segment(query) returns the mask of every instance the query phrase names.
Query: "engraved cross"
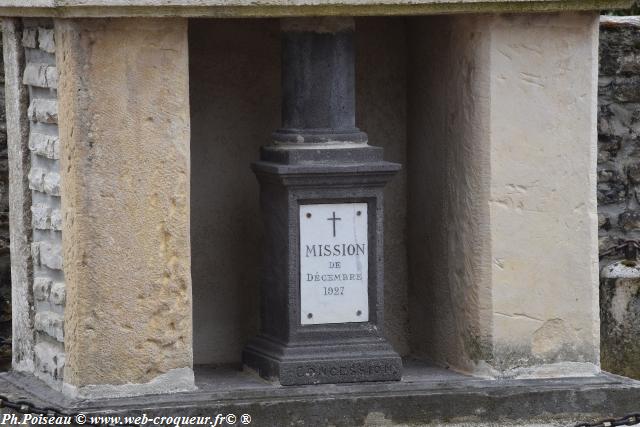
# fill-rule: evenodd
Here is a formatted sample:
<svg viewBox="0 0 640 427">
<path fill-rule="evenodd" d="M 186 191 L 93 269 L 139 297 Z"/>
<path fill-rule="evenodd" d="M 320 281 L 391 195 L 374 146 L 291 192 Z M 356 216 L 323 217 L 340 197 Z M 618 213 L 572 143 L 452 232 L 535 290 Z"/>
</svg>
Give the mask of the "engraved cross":
<svg viewBox="0 0 640 427">
<path fill-rule="evenodd" d="M 333 222 L 333 237 L 336 237 L 336 221 L 341 220 L 341 218 L 337 218 L 336 215 L 335 211 L 334 210 L 332 218 L 330 218 L 326 219 Z"/>
</svg>

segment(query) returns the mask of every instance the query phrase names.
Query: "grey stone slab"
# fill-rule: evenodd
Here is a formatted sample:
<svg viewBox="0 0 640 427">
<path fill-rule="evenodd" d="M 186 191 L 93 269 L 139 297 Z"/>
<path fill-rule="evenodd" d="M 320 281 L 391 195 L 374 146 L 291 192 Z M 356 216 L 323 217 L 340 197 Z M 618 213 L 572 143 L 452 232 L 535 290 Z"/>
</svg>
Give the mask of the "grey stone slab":
<svg viewBox="0 0 640 427">
<path fill-rule="evenodd" d="M 489 380 L 470 377 L 415 361 L 406 361 L 403 381 L 357 384 L 290 386 L 286 387 L 265 381 L 257 376 L 231 368 L 215 367 L 195 367 L 197 391 L 130 398 L 91 400 L 72 400 L 51 389 L 33 376 L 19 373 L 0 374 L 0 390 L 14 398 L 21 397 L 40 405 L 89 414 L 168 416 L 195 416 L 223 414 L 250 414 L 254 426 L 324 425 L 345 426 L 371 425 L 372 418 L 386 420 L 384 425 L 443 425 L 459 423 L 493 423 L 523 425 L 529 423 L 556 423 L 569 426 L 578 421 L 588 421 L 635 412 L 640 401 L 640 382 L 604 373 L 593 377 L 537 380 Z"/>
</svg>

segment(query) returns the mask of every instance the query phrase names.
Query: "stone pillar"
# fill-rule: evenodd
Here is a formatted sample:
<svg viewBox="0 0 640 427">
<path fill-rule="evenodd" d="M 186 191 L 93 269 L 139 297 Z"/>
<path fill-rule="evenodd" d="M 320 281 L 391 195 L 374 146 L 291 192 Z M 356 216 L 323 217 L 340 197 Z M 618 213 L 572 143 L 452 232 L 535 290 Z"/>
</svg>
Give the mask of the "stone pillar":
<svg viewBox="0 0 640 427">
<path fill-rule="evenodd" d="M 30 154 L 28 146 L 29 134 L 29 123 L 27 117 L 29 98 L 27 87 L 21 83 L 26 60 L 22 42 L 23 35 L 21 19 L 7 19 L 3 19 L 3 50 L 5 69 L 5 88 L 7 127 L 7 143 L 9 166 L 9 211 L 12 295 L 12 368 L 17 371 L 34 371 L 33 294 L 32 290 L 33 272 L 33 265 L 31 257 L 31 207 L 32 199 L 28 181 L 28 175 L 31 164 Z"/>
<path fill-rule="evenodd" d="M 601 271 L 600 296 L 600 310 L 602 351 L 601 352 L 603 369 L 609 372 L 636 379 L 640 379 L 640 270 L 633 250 L 633 256 L 626 260 L 613 262 L 605 266 Z"/>
<path fill-rule="evenodd" d="M 598 46 L 598 15 L 594 13 L 549 15 L 464 16 L 413 18 L 410 25 L 411 48 L 409 118 L 409 179 L 410 257 L 412 278 L 411 325 L 425 325 L 412 330 L 416 352 L 458 370 L 496 377 L 533 377 L 593 374 L 599 370 L 599 342 L 596 177 L 596 118 Z"/>
<path fill-rule="evenodd" d="M 109 396 L 180 391 L 193 388 L 189 210 L 190 156 L 189 146 L 190 128 L 188 86 L 188 54 L 187 21 L 183 19 L 78 19 L 56 20 L 57 62 L 59 73 L 59 120 L 61 144 L 64 275 L 67 283 L 67 307 L 65 313 L 65 390 L 68 394 L 84 396 Z"/>
</svg>

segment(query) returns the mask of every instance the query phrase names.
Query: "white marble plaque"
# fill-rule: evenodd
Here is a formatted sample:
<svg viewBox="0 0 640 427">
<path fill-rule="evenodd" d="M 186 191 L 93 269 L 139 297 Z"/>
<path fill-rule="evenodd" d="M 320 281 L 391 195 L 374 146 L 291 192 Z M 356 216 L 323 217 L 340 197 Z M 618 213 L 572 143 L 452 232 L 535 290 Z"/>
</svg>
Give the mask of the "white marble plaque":
<svg viewBox="0 0 640 427">
<path fill-rule="evenodd" d="M 346 203 L 344 204 L 317 204 L 300 206 L 300 275 L 301 325 L 355 322 L 365 322 L 369 320 L 368 301 L 368 248 L 367 203 Z"/>
</svg>

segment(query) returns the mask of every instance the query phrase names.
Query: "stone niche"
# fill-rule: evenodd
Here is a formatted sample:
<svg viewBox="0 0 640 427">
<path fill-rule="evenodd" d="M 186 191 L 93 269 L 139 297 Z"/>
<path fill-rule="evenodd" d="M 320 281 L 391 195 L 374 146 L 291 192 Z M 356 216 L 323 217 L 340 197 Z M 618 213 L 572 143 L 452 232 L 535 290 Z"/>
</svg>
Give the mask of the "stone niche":
<svg viewBox="0 0 640 427">
<path fill-rule="evenodd" d="M 248 339 L 258 332 L 262 229 L 259 202 L 259 184 L 249 165 L 258 158 L 260 147 L 271 143 L 271 133 L 280 126 L 281 93 L 280 88 L 280 23 L 278 19 L 237 20 L 193 19 L 189 22 L 190 66 L 192 190 L 191 199 L 192 270 L 194 305 L 194 364 L 240 364 L 241 351 Z M 407 22 L 402 18 L 361 18 L 356 23 L 357 125 L 368 133 L 370 144 L 384 147 L 386 160 L 407 164 Z M 386 223 L 385 238 L 385 310 L 387 334 L 397 351 L 404 355 L 410 355 L 407 242 L 407 172 L 406 168 L 392 180 L 385 192 Z M 386 34 L 382 41 L 379 36 L 381 31 Z"/>
<path fill-rule="evenodd" d="M 595 224 L 595 117 L 597 58 L 597 14 L 588 12 L 526 15 L 454 15 L 415 17 L 362 17 L 356 19 L 356 58 L 357 126 L 369 135 L 369 144 L 384 147 L 386 160 L 403 164 L 403 169 L 385 189 L 385 334 L 399 354 L 480 376 L 508 377 L 592 375 L 598 371 L 597 266 Z M 191 132 L 191 219 L 194 345 L 194 364 L 240 366 L 242 346 L 258 331 L 260 271 L 262 236 L 258 182 L 249 167 L 280 122 L 280 28 L 278 19 L 190 19 L 189 28 Z"/>
<path fill-rule="evenodd" d="M 557 1 L 393 0 L 377 3 L 346 0 L 316 4 L 294 1 L 186 0 L 162 2 L 155 0 L 55 2 L 0 0 L 3 16 L 12 233 L 13 372 L 0 375 L 0 390 L 12 396 L 41 395 L 41 406 L 88 412 L 176 414 L 251 414 L 259 425 L 293 416 L 289 424 L 328 425 L 405 424 L 535 418 L 542 414 L 561 415 L 573 423 L 585 414 L 611 416 L 634 412 L 640 384 L 600 372 L 596 183 L 598 8 L 628 6 L 629 0 Z M 259 332 L 261 265 L 268 228 L 263 228 L 259 184 L 251 167 L 281 124 L 281 16 L 323 16 L 330 12 L 355 17 L 356 126 L 367 133 L 370 145 L 383 147 L 385 160 L 403 166 L 384 189 L 384 335 L 405 361 L 402 380 L 283 386 L 241 371 L 243 348 Z"/>
</svg>

